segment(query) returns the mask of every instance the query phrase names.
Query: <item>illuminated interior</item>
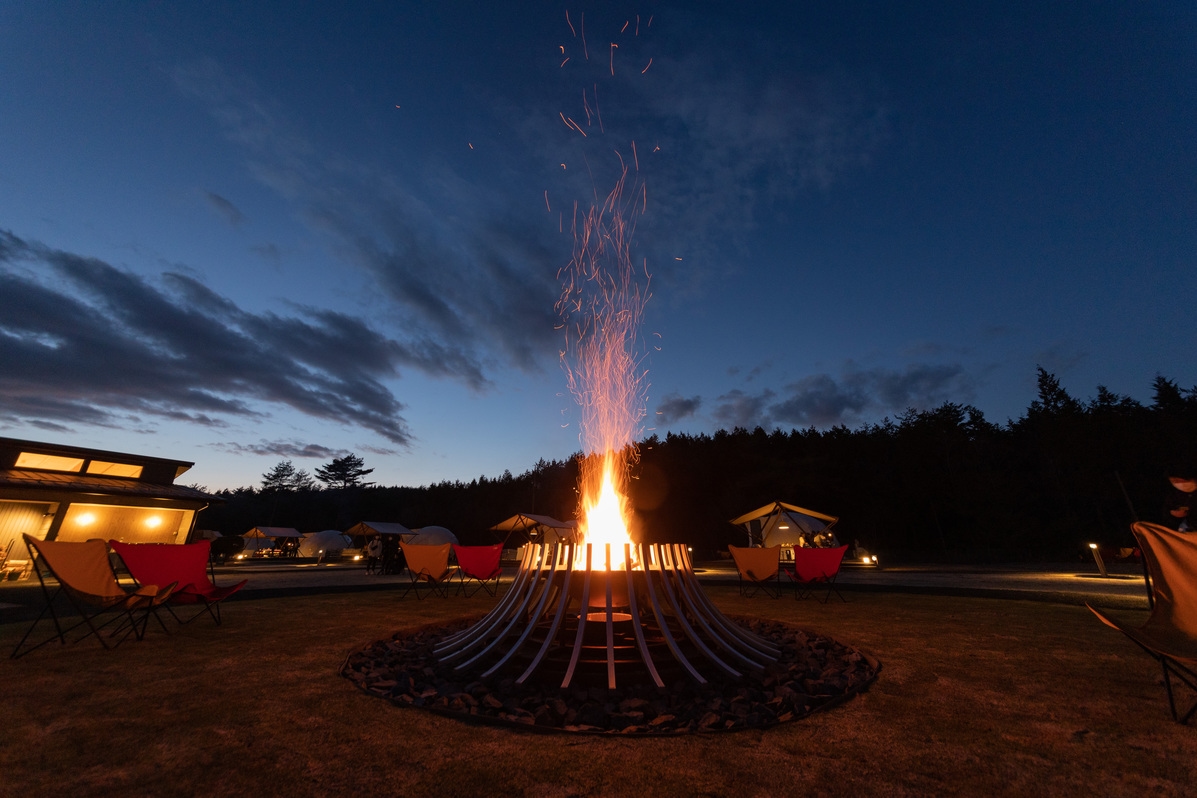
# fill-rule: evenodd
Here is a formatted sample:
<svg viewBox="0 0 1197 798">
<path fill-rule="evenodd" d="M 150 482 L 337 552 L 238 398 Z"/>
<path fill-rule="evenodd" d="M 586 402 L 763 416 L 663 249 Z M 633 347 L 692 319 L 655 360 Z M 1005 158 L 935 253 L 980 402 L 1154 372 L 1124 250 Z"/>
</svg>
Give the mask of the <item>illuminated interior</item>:
<svg viewBox="0 0 1197 798">
<path fill-rule="evenodd" d="M 90 474 L 98 474 L 112 476 L 135 478 L 139 478 L 142 473 L 143 467 L 139 465 L 134 465 L 93 460 L 88 464 L 86 472 Z"/>
<path fill-rule="evenodd" d="M 67 510 L 56 539 L 62 541 L 82 541 L 91 539 L 116 540 L 132 543 L 181 543 L 191 527 L 193 510 L 184 510 L 91 504 L 72 504 Z"/>
<path fill-rule="evenodd" d="M 21 452 L 15 463 L 16 467 L 69 472 L 80 472 L 85 461 L 81 458 L 77 458 L 26 452 Z"/>
</svg>

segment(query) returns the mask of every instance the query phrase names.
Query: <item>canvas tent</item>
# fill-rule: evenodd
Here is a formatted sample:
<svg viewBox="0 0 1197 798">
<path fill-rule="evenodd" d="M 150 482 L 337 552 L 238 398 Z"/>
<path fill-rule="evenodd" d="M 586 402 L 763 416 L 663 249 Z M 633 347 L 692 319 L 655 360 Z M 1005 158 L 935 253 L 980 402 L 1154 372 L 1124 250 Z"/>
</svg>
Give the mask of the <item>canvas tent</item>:
<svg viewBox="0 0 1197 798">
<path fill-rule="evenodd" d="M 336 530 L 323 530 L 323 531 L 305 536 L 299 547 L 299 555 L 303 557 L 320 557 L 322 553 L 326 559 L 338 557 L 342 550 L 353 547 L 350 538 Z"/>
<path fill-rule="evenodd" d="M 489 530 L 506 533 L 506 541 L 513 533 L 522 537 L 525 542 L 549 543 L 566 542 L 572 539 L 577 527 L 577 521 L 560 521 L 548 516 L 519 513 L 491 527 Z"/>
<path fill-rule="evenodd" d="M 302 538 L 303 536 L 298 530 L 291 528 L 264 526 L 256 526 L 242 536 L 247 539 L 256 538 L 268 538 L 272 539 L 281 538 Z"/>
<path fill-rule="evenodd" d="M 363 537 L 369 539 L 378 536 L 398 536 L 401 540 L 410 541 L 417 533 L 399 523 L 388 522 L 362 521 L 349 529 L 344 533 L 352 538 Z"/>
<path fill-rule="evenodd" d="M 804 533 L 810 541 L 830 531 L 839 518 L 794 505 L 781 502 L 774 502 L 732 520 L 731 524 L 745 528 L 752 545 L 768 546 L 781 545 L 784 550 L 799 544 Z"/>
</svg>

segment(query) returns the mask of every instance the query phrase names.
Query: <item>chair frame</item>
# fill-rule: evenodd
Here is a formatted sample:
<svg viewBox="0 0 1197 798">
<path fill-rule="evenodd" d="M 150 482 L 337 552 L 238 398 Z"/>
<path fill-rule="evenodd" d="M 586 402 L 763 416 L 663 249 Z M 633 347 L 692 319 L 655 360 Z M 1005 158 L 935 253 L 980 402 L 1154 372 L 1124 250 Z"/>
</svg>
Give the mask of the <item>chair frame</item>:
<svg viewBox="0 0 1197 798">
<path fill-rule="evenodd" d="M 221 603 L 244 587 L 248 580 L 222 587 L 216 586 L 210 553 L 211 541 L 203 540 L 188 544 L 160 544 L 154 543 L 134 544 L 111 540 L 108 545 L 120 558 L 126 569 L 136 582 L 143 584 L 163 581 L 178 576 L 178 585 L 165 604 L 166 610 L 182 626 L 207 613 L 218 626 L 222 624 Z M 183 619 L 173 608 L 180 605 L 199 605 L 199 610 Z M 156 561 L 152 555 L 159 552 L 174 556 L 174 562 Z M 179 562 L 176 555 L 191 558 L 193 562 Z M 196 566 L 201 562 L 203 566 L 197 570 Z M 203 571 L 202 581 L 199 575 Z"/>
<path fill-rule="evenodd" d="M 418 600 L 422 600 L 428 594 L 438 595 L 444 598 L 448 598 L 448 590 L 457 567 L 448 565 L 448 555 L 452 544 L 447 543 L 431 546 L 419 544 L 411 544 L 400 541 L 400 548 L 403 553 L 406 566 L 411 581 L 401 598 L 405 598 L 410 593 L 414 591 Z M 411 549 L 426 548 L 441 548 L 445 549 L 446 570 L 438 575 L 433 575 L 425 567 L 418 570 L 413 569 L 410 555 Z M 422 594 L 420 587 L 424 585 L 427 589 Z"/>
<path fill-rule="evenodd" d="M 1142 555 L 1151 614 L 1147 622 L 1140 628 L 1129 627 L 1111 618 L 1087 603 L 1087 607 L 1105 624 L 1121 632 L 1161 666 L 1169 710 L 1173 721 L 1185 726 L 1197 713 L 1197 696 L 1187 709 L 1178 710 L 1173 678 L 1197 694 L 1197 660 L 1187 653 L 1183 656 L 1164 650 L 1168 645 L 1154 635 L 1149 628 L 1157 613 L 1168 613 L 1175 602 L 1174 592 L 1164 580 L 1159 554 L 1152 541 L 1169 537 L 1187 535 L 1155 524 L 1136 522 L 1131 527 Z M 1197 637 L 1171 626 L 1169 630 L 1189 636 L 1197 652 Z M 1197 550 L 1197 536 L 1183 541 L 1182 546 L 1192 545 Z M 1197 612 L 1197 608 L 1189 608 L 1190 613 Z M 1192 591 L 1187 594 L 1191 602 Z"/>
<path fill-rule="evenodd" d="M 729 550 L 736 565 L 738 578 L 739 595 L 750 598 L 763 591 L 767 595 L 775 599 L 780 598 L 782 585 L 780 579 L 781 568 L 780 559 L 780 545 L 765 548 L 751 547 L 740 547 L 729 545 Z M 742 567 L 740 562 L 736 555 L 736 551 L 746 551 L 755 553 L 766 551 L 775 551 L 776 569 L 772 574 L 758 578 L 749 564 Z"/>
<path fill-rule="evenodd" d="M 102 547 L 104 560 L 114 583 L 125 595 L 100 596 L 80 590 L 61 578 L 39 547 L 46 543 L 24 533 L 23 537 L 46 602 L 42 610 L 9 655 L 14 660 L 56 640 L 63 644 L 80 642 L 94 635 L 105 649 L 115 648 L 132 634 L 139 640 L 143 640 L 151 615 L 168 635 L 169 630 L 157 612 L 174 590 L 175 584 L 163 586 L 137 585 L 132 591 L 121 585 L 108 557 L 108 547 L 100 540 L 77 543 L 49 541 L 52 545 L 85 545 Z M 44 640 L 21 650 L 48 612 L 56 632 Z M 81 618 L 72 625 L 55 609 L 55 604 L 61 597 Z M 89 631 L 68 642 L 68 635 L 85 625 Z M 105 638 L 102 632 L 114 623 L 119 623 Z M 110 618 L 97 625 L 97 621 L 106 614 L 112 614 Z M 51 576 L 57 584 L 53 588 L 46 581 Z"/>
<path fill-rule="evenodd" d="M 454 595 L 464 594 L 467 598 L 471 597 L 481 590 L 493 597 L 497 596 L 497 592 L 502 572 L 502 555 L 503 543 L 486 546 L 462 546 L 452 543 L 452 549 L 457 559 L 457 571 L 459 578 L 458 588 Z M 498 550 L 493 571 L 487 575 L 480 575 L 472 572 L 467 566 L 463 565 L 461 556 L 462 550 L 470 551 L 487 550 Z M 468 588 L 469 582 L 478 582 L 472 593 Z"/>
<path fill-rule="evenodd" d="M 846 604 L 846 600 L 835 584 L 841 569 L 844 556 L 848 548 L 847 543 L 837 547 L 824 548 L 795 547 L 793 551 L 794 555 L 794 569 L 783 569 L 788 579 L 794 583 L 795 601 L 813 595 L 815 587 L 819 585 L 826 585 L 827 591 L 822 602 L 826 604 L 833 592 Z M 800 572 L 799 565 L 800 558 L 824 560 L 834 560 L 834 551 L 839 553 L 834 570 L 828 575 L 826 565 L 817 562 L 813 564 L 812 571 L 805 576 Z"/>
</svg>

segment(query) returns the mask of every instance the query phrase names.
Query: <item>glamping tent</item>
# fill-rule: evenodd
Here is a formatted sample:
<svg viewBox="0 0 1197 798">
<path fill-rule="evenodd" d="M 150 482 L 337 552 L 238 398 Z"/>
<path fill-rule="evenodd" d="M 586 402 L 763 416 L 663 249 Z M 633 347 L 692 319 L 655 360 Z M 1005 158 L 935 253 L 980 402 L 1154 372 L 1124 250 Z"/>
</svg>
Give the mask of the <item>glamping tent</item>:
<svg viewBox="0 0 1197 798">
<path fill-rule="evenodd" d="M 244 534 L 245 546 L 241 553 L 245 555 L 251 555 L 259 551 L 270 549 L 277 549 L 282 556 L 295 556 L 299 547 L 299 543 L 303 536 L 297 529 L 280 527 L 264 526 L 256 526 Z"/>
<path fill-rule="evenodd" d="M 838 518 L 794 505 L 780 502 L 774 502 L 730 521 L 731 524 L 743 527 L 748 534 L 751 545 L 769 546 L 782 545 L 783 557 L 792 558 L 792 547 L 803 545 L 804 537 L 807 545 L 835 545 L 832 529 Z"/>
<path fill-rule="evenodd" d="M 400 540 L 408 541 L 417 534 L 400 523 L 367 521 L 362 521 L 349 529 L 344 533 L 353 539 L 362 538 L 367 540 L 377 536 L 398 536 Z"/>
<path fill-rule="evenodd" d="M 337 530 L 324 530 L 319 532 L 305 536 L 299 547 L 299 555 L 303 557 L 317 558 L 322 556 L 326 559 L 339 557 L 343 550 L 352 547 L 352 540 L 346 535 L 341 533 Z"/>
<path fill-rule="evenodd" d="M 439 545 L 447 543 L 455 544 L 460 543 L 455 535 L 446 528 L 438 526 L 428 526 L 412 530 L 413 538 L 404 538 L 402 542 L 419 545 Z"/>
<path fill-rule="evenodd" d="M 572 539 L 577 527 L 577 521 L 560 521 L 548 516 L 519 513 L 491 527 L 489 530 L 506 533 L 506 541 L 513 533 L 523 538 L 521 542 L 567 542 Z"/>
</svg>

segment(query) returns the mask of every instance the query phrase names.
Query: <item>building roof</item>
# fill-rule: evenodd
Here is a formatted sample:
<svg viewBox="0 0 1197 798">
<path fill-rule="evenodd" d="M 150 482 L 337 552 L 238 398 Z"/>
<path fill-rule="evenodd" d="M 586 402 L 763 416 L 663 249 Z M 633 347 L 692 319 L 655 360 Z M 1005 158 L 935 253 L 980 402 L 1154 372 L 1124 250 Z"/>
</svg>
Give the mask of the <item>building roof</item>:
<svg viewBox="0 0 1197 798">
<path fill-rule="evenodd" d="M 156 499 L 167 499 L 206 503 L 220 500 L 201 491 L 189 487 L 140 481 L 131 479 L 62 472 L 37 471 L 20 469 L 0 469 L 0 491 L 18 490 L 26 494 L 41 493 L 59 493 L 88 494 Z"/>
</svg>

